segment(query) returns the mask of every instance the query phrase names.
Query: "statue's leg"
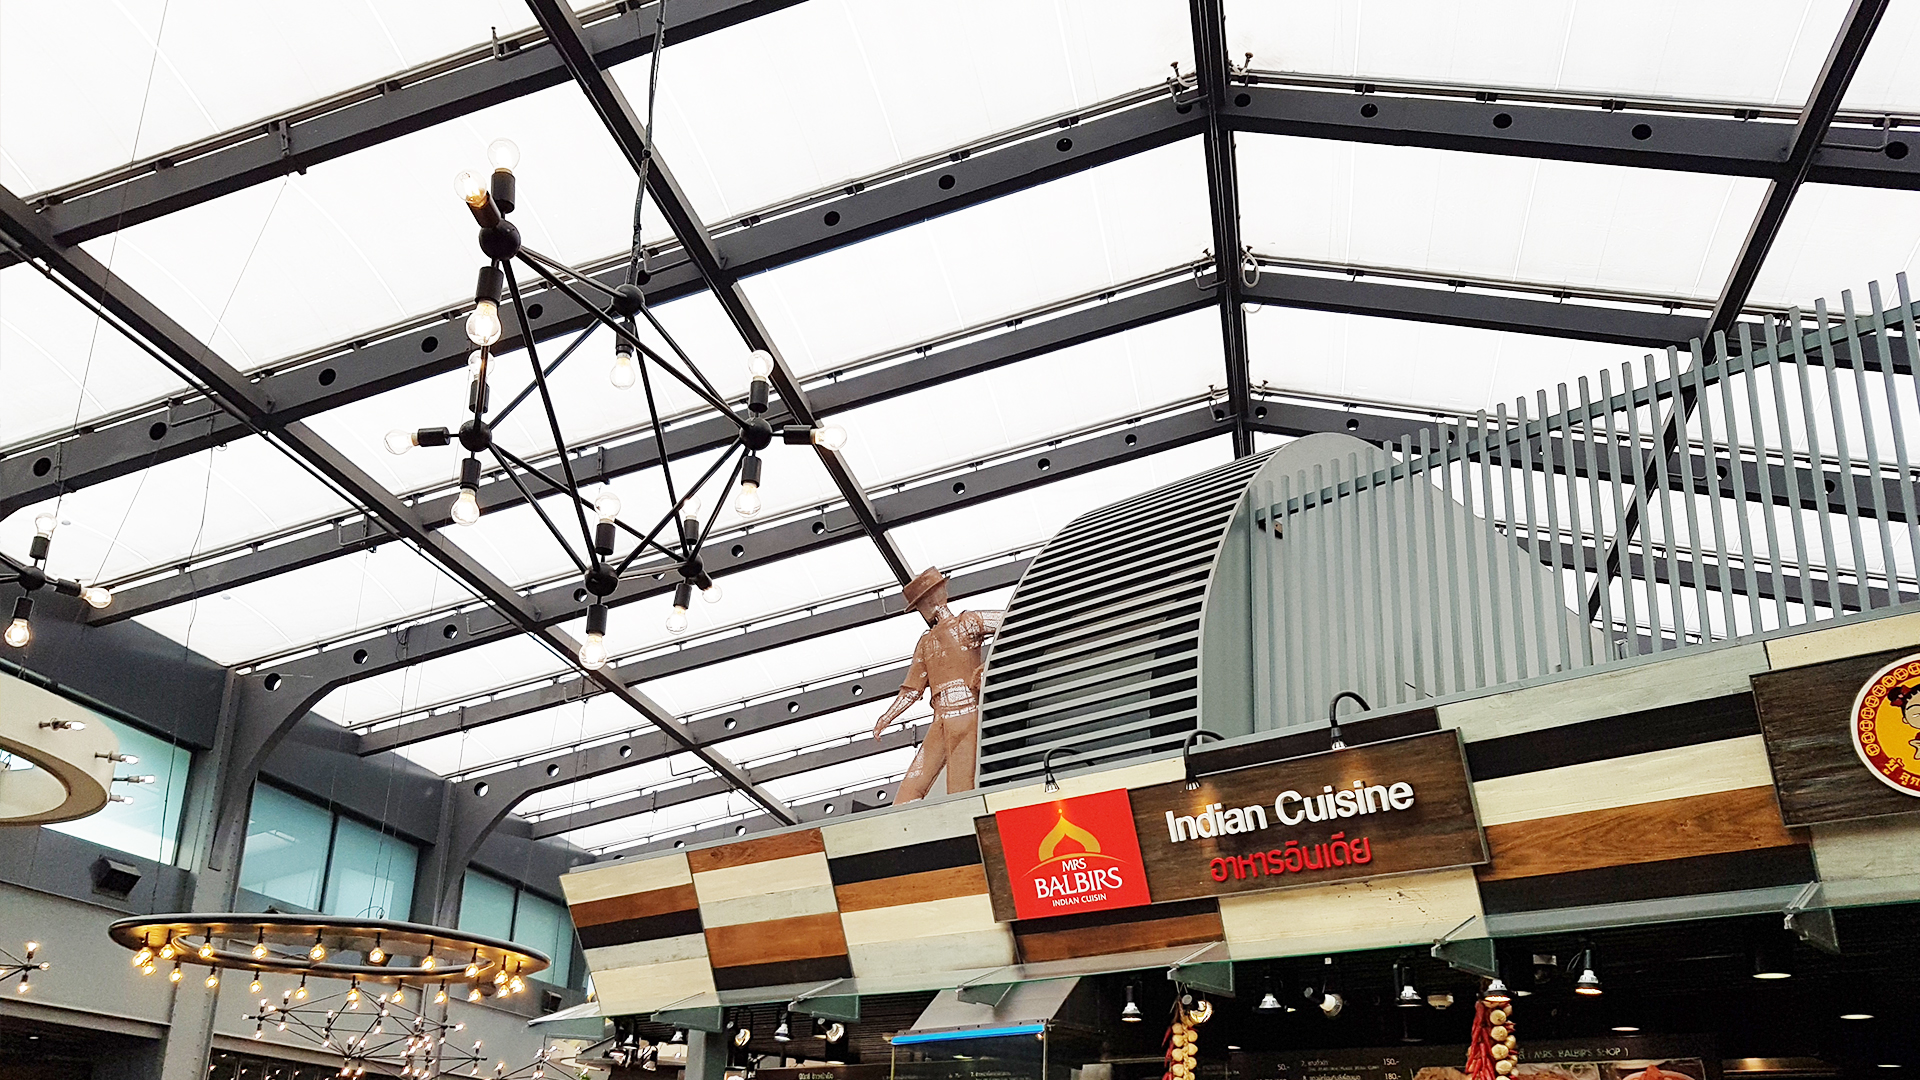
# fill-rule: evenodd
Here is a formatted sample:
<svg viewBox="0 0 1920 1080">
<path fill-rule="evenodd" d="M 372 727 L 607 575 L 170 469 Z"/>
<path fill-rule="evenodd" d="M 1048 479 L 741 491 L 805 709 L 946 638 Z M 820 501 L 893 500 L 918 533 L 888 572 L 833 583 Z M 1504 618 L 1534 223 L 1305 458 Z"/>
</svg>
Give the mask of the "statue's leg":
<svg viewBox="0 0 1920 1080">
<path fill-rule="evenodd" d="M 948 757 L 947 723 L 936 715 L 925 736 L 901 784 L 896 797 L 896 803 L 910 802 L 924 798 Z"/>
<path fill-rule="evenodd" d="M 948 731 L 950 745 L 947 754 L 947 770 L 946 791 L 951 794 L 973 790 L 975 783 L 979 716 L 977 710 L 973 710 L 950 719 Z"/>
</svg>

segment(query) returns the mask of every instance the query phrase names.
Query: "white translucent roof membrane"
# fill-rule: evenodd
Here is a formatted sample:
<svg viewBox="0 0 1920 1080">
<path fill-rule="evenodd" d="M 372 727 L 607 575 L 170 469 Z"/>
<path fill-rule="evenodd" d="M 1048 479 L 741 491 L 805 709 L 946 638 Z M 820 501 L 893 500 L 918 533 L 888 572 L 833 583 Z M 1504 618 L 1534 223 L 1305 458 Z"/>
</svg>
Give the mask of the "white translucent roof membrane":
<svg viewBox="0 0 1920 1080">
<path fill-rule="evenodd" d="M 560 839 L 589 850 L 599 850 L 633 843 L 651 835 L 684 829 L 698 823 L 733 814 L 751 813 L 759 808 L 743 794 L 731 792 L 668 807 L 662 809 L 564 833 Z"/>
<path fill-rule="evenodd" d="M 1871 310 L 1866 288 L 1869 281 L 1879 281 L 1887 307 L 1898 306 L 1896 274 L 1920 269 L 1920 242 L 1911 226 L 1920 216 L 1920 192 L 1810 184 L 1799 189 L 1755 282 L 1750 301 L 1757 303 L 1801 306 L 1811 313 L 1815 299 L 1826 298 L 1832 311 L 1840 311 L 1840 291 L 1852 289 L 1858 311 Z M 1920 281 L 1911 287 L 1920 293 Z"/>
<path fill-rule="evenodd" d="M 1080 514 L 1231 461 L 1231 448 L 1223 435 L 1023 492 L 891 530 L 912 566 L 947 566 L 996 552 L 1043 543 Z"/>
<path fill-rule="evenodd" d="M 1920 108 L 1920 7 L 1910 3 L 1891 4 L 1879 23 L 1841 102 L 1844 110 L 1883 111 L 1911 114 Z"/>
<path fill-rule="evenodd" d="M 722 707 L 805 684 L 823 683 L 844 676 L 891 668 L 909 658 L 926 623 L 917 615 L 904 613 L 867 626 L 826 634 L 673 675 L 646 679 L 641 686 L 659 702 L 681 715 Z M 990 606 L 997 602 L 992 596 L 957 600 L 959 607 Z M 867 694 L 891 695 L 895 686 L 866 686 Z M 898 595 L 898 586 L 875 584 L 882 595 Z"/>
<path fill-rule="evenodd" d="M 407 617 L 470 600 L 470 592 L 405 543 L 388 543 L 376 549 L 335 558 L 139 616 L 137 620 L 221 664 L 232 665 L 279 654 L 361 630 L 385 626 Z"/>
<path fill-rule="evenodd" d="M 1718 295 L 1767 187 L 1763 180 L 1251 134 L 1237 139 L 1244 239 L 1261 254 L 1329 262 L 1468 274 L 1510 280 L 1630 290 L 1710 300 Z"/>
<path fill-rule="evenodd" d="M 420 708 L 514 680 L 536 678 L 558 668 L 554 654 L 539 641 L 521 633 L 418 663 L 402 669 L 347 684 L 328 695 L 313 711 L 344 725 L 352 725 Z M 456 616 L 446 621 L 462 626 L 465 618 Z"/>
<path fill-rule="evenodd" d="M 339 4 L 266 6 L 229 0 L 129 0 L 102 8 L 10 0 L 0 7 L 0 128 L 7 130 L 7 149 L 0 157 L 0 182 L 21 194 L 53 187 L 316 100 L 488 40 L 491 27 L 518 29 L 534 22 L 523 5 L 510 0 L 417 0 L 400 6 L 357 0 Z"/>
<path fill-rule="evenodd" d="M 615 800 L 712 775 L 711 770 L 693 754 L 682 753 L 670 757 L 648 760 L 615 772 L 535 793 L 517 805 L 514 812 L 521 816 L 531 816 L 563 808 L 583 809 L 590 804 Z"/>
<path fill-rule="evenodd" d="M 1505 0 L 1493 3 L 1435 3 L 1424 0 L 1354 0 L 1317 4 L 1276 4 L 1252 0 L 1228 0 L 1226 10 L 1228 54 L 1253 53 L 1253 68 L 1394 81 L 1433 82 L 1791 105 L 1804 103 L 1848 8 L 1844 0 L 1720 0 L 1683 4 L 1644 0 L 1596 4 L 1565 0 Z"/>
<path fill-rule="evenodd" d="M 166 367 L 33 268 L 19 265 L 0 271 L 0 379 L 10 390 L 0 401 L 0 446 L 17 446 L 180 391 L 186 385 Z"/>
<path fill-rule="evenodd" d="M 1462 327 L 1271 306 L 1249 307 L 1247 317 L 1251 379 L 1257 385 L 1264 383 L 1279 391 L 1428 411 L 1469 413 L 1506 404 L 1511 414 L 1515 396 L 1527 396 L 1531 410 L 1534 393 L 1611 368 L 1617 385 L 1619 364 L 1639 361 L 1646 350 L 1634 347 Z"/>
<path fill-rule="evenodd" d="M 1218 311 L 1207 308 L 836 415 L 833 420 L 850 432 L 845 452 L 857 475 L 870 486 L 944 466 L 962 464 L 1106 421 L 1120 420 L 1182 400 L 1199 397 L 1225 381 Z M 908 363 L 939 364 L 938 354 Z"/>
<path fill-rule="evenodd" d="M 1052 299 L 1075 296 L 1198 259 L 1211 240 L 1201 141 L 1195 137 L 749 278 L 744 285 L 789 361 L 801 375 L 816 374 L 857 358 L 995 320 Z"/>
<path fill-rule="evenodd" d="M 281 525 L 340 510 L 346 503 L 277 448 L 253 436 L 214 449 L 154 466 L 27 507 L 0 524 L 0 549 L 25 551 L 37 515 L 52 511 L 62 521 L 47 564 L 50 574 L 87 581 L 115 581 L 176 564 L 194 553 L 236 543 Z"/>
<path fill-rule="evenodd" d="M 828 187 L 982 137 L 1163 82 L 1175 60 L 1190 72 L 1192 48 L 1186 5 L 1173 0 L 992 0 L 963 7 L 884 0 L 846 0 L 793 6 L 694 40 L 673 45 L 671 6 L 657 117 L 660 149 L 705 221 L 728 218 L 796 194 Z M 643 58 L 613 70 L 635 108 L 645 107 L 649 60 Z"/>
<path fill-rule="evenodd" d="M 423 313 L 470 306 L 480 254 L 473 220 L 454 191 L 453 177 L 462 170 L 486 168 L 488 143 L 505 136 L 520 144 L 516 221 L 527 246 L 567 263 L 617 254 L 629 247 L 635 178 L 577 88 L 564 84 L 452 121 L 88 242 L 86 247 L 136 288 L 237 368 L 251 369 Z M 523 289 L 534 275 L 519 272 Z"/>
</svg>

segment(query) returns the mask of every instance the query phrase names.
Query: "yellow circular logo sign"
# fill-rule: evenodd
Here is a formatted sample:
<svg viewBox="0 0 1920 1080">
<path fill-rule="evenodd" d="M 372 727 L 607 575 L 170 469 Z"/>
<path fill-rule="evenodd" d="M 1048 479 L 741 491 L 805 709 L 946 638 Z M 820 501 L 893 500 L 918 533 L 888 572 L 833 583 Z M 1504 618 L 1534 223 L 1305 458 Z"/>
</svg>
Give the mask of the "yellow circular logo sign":
<svg viewBox="0 0 1920 1080">
<path fill-rule="evenodd" d="M 1880 781 L 1906 794 L 1920 797 L 1920 653 L 1903 658 L 1878 671 L 1865 685 L 1855 700 L 1850 717 L 1851 739 L 1858 756 Z"/>
</svg>

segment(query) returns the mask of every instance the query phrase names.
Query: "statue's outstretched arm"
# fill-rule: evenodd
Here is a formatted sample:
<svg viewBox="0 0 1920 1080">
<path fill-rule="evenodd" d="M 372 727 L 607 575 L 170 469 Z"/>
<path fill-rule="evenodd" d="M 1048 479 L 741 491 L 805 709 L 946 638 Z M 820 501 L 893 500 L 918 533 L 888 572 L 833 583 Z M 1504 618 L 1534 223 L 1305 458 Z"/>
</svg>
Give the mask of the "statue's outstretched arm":
<svg viewBox="0 0 1920 1080">
<path fill-rule="evenodd" d="M 892 703 L 875 725 L 874 736 L 878 739 L 888 726 L 916 702 L 926 690 L 929 680 L 919 649 L 916 649 L 913 661 Z"/>
</svg>

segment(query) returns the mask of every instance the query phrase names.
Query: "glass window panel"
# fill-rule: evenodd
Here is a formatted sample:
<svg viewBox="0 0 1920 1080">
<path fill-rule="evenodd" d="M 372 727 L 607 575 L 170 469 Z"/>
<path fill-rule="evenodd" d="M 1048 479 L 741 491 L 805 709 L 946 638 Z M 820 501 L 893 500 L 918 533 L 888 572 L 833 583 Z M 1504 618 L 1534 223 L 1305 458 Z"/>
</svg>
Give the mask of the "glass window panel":
<svg viewBox="0 0 1920 1080">
<path fill-rule="evenodd" d="M 573 927 L 566 908 L 523 890 L 519 894 L 512 941 L 547 953 L 553 964 L 534 978 L 559 986 L 570 984 L 573 937 Z"/>
<path fill-rule="evenodd" d="M 975 139 L 1163 82 L 1173 61 L 1191 72 L 1191 33 L 1186 6 L 1171 0 L 1068 0 L 1045 4 L 1000 0 L 960 7 L 874 0 L 830 5 L 799 4 L 702 38 L 669 46 L 661 70 L 659 112 L 660 145 L 705 221 L 711 221 L 874 172 Z M 645 101 L 648 62 L 644 58 L 613 70 L 635 106 Z"/>
<path fill-rule="evenodd" d="M 520 145 L 516 223 L 528 246 L 566 262 L 592 260 L 629 249 L 635 177 L 577 87 L 566 83 L 139 225 L 85 245 L 100 258 L 117 243 L 114 271 L 237 368 L 252 369 L 418 315 L 470 304 L 479 254 L 472 220 L 452 188 L 456 173 L 485 165 L 487 143 L 505 135 Z M 465 336 L 459 323 L 449 323 L 449 334 Z"/>
<path fill-rule="evenodd" d="M 1205 173 L 1200 141 L 1195 137 L 752 277 L 743 284 L 791 365 L 803 376 L 819 373 L 851 360 L 998 320 L 1042 302 L 1085 294 L 1194 261 L 1211 242 Z"/>
<path fill-rule="evenodd" d="M 1275 389 L 1346 402 L 1396 406 L 1418 411 L 1471 412 L 1506 404 L 1511 412 L 1515 396 L 1526 395 L 1532 412 L 1534 393 L 1612 368 L 1617 385 L 1619 364 L 1633 362 L 1638 379 L 1644 348 L 1510 333 L 1490 330 L 1270 306 L 1249 308 L 1248 331 L 1251 377 L 1255 383 L 1270 383 Z"/>
<path fill-rule="evenodd" d="M 1767 185 L 1761 180 L 1251 134 L 1237 139 L 1241 190 L 1258 194 L 1243 200 L 1244 237 L 1259 253 L 1326 264 L 1391 267 L 1511 280 L 1639 291 L 1712 300 L 1733 264 Z"/>
<path fill-rule="evenodd" d="M 174 862 L 192 753 L 185 748 L 133 726 L 93 713 L 88 722 L 102 723 L 114 732 L 119 742 L 119 753 L 139 759 L 137 764 L 122 764 L 115 769 L 119 775 L 143 775 L 155 777 L 153 785 L 116 785 L 116 793 L 125 795 L 131 802 L 109 802 L 100 812 L 82 819 L 52 824 L 49 828 L 165 864 Z"/>
<path fill-rule="evenodd" d="M 255 784 L 240 877 L 240 887 L 309 911 L 319 907 L 332 830 L 332 816 L 326 809 L 264 783 Z"/>
<path fill-rule="evenodd" d="M 402 543 L 389 543 L 368 552 L 350 554 L 135 617 L 138 621 L 220 663 L 233 664 L 280 654 L 467 601 L 472 595 L 419 552 Z"/>
<path fill-rule="evenodd" d="M 0 442 L 13 447 L 182 391 L 186 385 L 165 367 L 30 266 L 16 266 L 0 271 L 0 378 L 10 390 L 0 402 Z"/>
<path fill-rule="evenodd" d="M 328 914 L 365 918 L 410 921 L 418 852 L 417 845 L 341 816 L 336 820 L 332 854 L 322 910 Z"/>
<path fill-rule="evenodd" d="M 1805 101 L 1848 6 L 1843 0 L 1723 0 L 1678 4 L 1647 0 L 1582 5 L 1575 0 L 1503 0 L 1495 3 L 1439 4 L 1408 0 L 1275 5 L 1254 0 L 1229 0 L 1226 6 L 1228 52 L 1236 58 L 1250 50 L 1254 68 L 1404 81 L 1516 87 L 1791 105 Z M 1694 49 L 1695 42 L 1714 40 L 1714 50 Z"/>
<path fill-rule="evenodd" d="M 470 869 L 465 874 L 457 928 L 463 931 L 502 940 L 510 940 L 512 936 L 515 896 L 514 886 L 490 875 Z"/>
<path fill-rule="evenodd" d="M 1751 303 L 1799 305 L 1811 313 L 1815 299 L 1825 298 L 1832 310 L 1840 311 L 1840 292 L 1852 289 L 1858 311 L 1870 309 L 1866 286 L 1869 281 L 1879 281 L 1884 302 L 1892 307 L 1899 303 L 1895 275 L 1920 269 L 1920 245 L 1908 224 L 1920 218 L 1920 192 L 1805 184 L 1797 193 L 1752 289 Z"/>
<path fill-rule="evenodd" d="M 492 26 L 504 33 L 532 24 L 525 7 L 510 0 L 431 0 L 398 5 L 366 3 L 266 6 L 211 0 L 129 0 L 97 11 L 58 4 L 9 4 L 0 10 L 0 126 L 8 131 L 8 152 L 0 157 L 0 181 L 20 195 L 63 184 L 126 162 L 257 120 L 487 41 Z M 46 41 L 82 41 L 86 49 L 47 49 Z M 47 94 L 45 87 L 66 86 L 64 93 Z"/>
</svg>

